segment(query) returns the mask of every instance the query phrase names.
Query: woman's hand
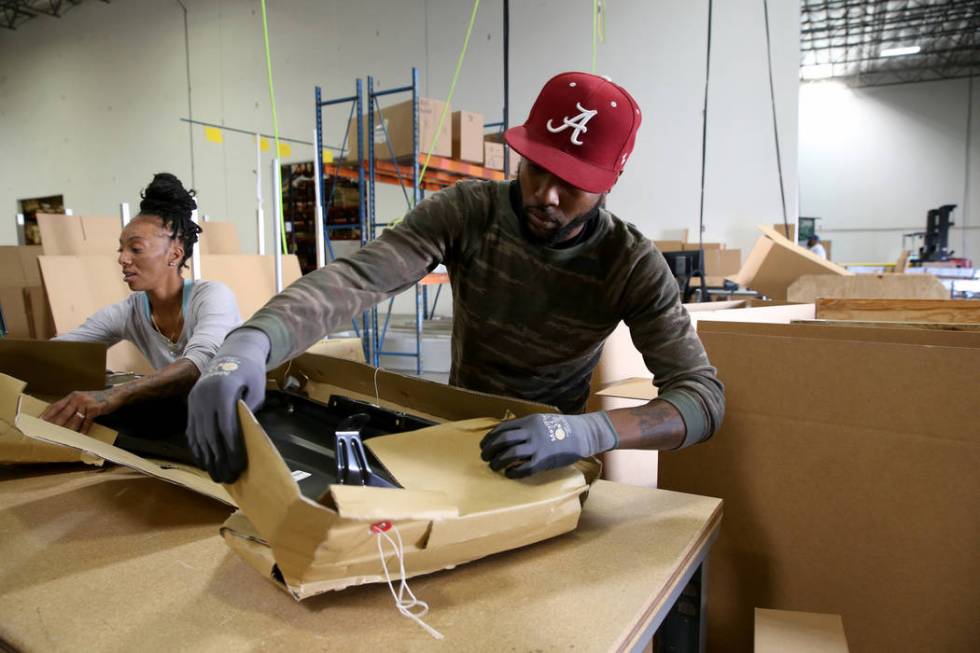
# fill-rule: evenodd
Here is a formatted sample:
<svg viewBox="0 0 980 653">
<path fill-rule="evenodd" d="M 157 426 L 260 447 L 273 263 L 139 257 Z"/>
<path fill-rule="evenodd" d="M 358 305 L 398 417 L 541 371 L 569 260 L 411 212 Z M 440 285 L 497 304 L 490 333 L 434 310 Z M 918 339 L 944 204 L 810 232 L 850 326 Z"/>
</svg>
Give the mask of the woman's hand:
<svg viewBox="0 0 980 653">
<path fill-rule="evenodd" d="M 75 391 L 58 401 L 52 404 L 42 413 L 41 418 L 54 424 L 87 434 L 91 427 L 95 418 L 114 411 L 119 407 L 114 400 L 111 390 L 91 391 Z"/>
</svg>

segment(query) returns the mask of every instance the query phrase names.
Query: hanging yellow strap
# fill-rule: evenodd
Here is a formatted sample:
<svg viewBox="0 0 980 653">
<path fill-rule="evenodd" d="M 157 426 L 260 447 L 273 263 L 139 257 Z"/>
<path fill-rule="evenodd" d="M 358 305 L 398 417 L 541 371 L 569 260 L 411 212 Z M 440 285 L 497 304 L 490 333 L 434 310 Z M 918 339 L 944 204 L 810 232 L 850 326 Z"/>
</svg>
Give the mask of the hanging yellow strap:
<svg viewBox="0 0 980 653">
<path fill-rule="evenodd" d="M 273 81 L 271 57 L 267 19 L 266 0 L 261 0 L 262 21 L 268 86 L 272 115 L 276 158 L 280 157 L 283 151 L 280 146 L 279 135 L 279 129 Z M 281 197 L 277 203 L 274 197 L 274 206 L 278 206 L 276 221 L 281 232 L 282 254 L 288 254 L 287 243 Z M 281 174 L 277 169 L 276 174 Z"/>
<path fill-rule="evenodd" d="M 593 0 L 593 23 L 592 46 L 592 63 L 591 72 L 595 75 L 597 66 L 597 46 L 599 42 L 605 43 L 606 19 L 606 0 Z"/>
<path fill-rule="evenodd" d="M 448 95 L 443 107 L 439 121 L 419 176 L 419 184 L 421 184 L 431 159 L 432 153 L 435 147 L 445 122 L 455 90 L 456 85 L 474 26 L 476 17 L 478 12 L 479 0 L 474 0 L 470 18 L 463 44 L 457 59 L 456 65 L 449 89 Z"/>
</svg>

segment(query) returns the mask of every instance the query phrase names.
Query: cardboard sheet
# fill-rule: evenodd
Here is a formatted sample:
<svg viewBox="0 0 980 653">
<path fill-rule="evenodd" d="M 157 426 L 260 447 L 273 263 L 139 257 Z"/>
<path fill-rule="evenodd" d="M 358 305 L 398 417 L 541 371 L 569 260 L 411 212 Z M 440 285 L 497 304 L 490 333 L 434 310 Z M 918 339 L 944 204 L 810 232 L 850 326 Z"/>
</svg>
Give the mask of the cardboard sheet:
<svg viewBox="0 0 980 653">
<path fill-rule="evenodd" d="M 42 248 L 38 246 L 0 246 L 0 286 L 10 287 L 14 286 L 23 287 L 40 285 L 41 281 L 37 260 L 42 253 Z"/>
<path fill-rule="evenodd" d="M 27 392 L 38 395 L 64 395 L 76 390 L 100 390 L 106 386 L 105 367 L 106 347 L 99 343 L 37 341 L 5 338 L 0 340 L 0 372 L 26 382 Z"/>
<path fill-rule="evenodd" d="M 741 285 L 756 290 L 775 300 L 786 300 L 789 286 L 802 276 L 809 274 L 828 274 L 842 276 L 848 276 L 853 274 L 844 268 L 821 258 L 808 250 L 792 242 L 771 228 L 759 226 L 763 234 L 745 260 L 739 272 L 732 278 Z"/>
<path fill-rule="evenodd" d="M 841 615 L 763 609 L 755 608 L 754 653 L 849 653 Z"/>
<path fill-rule="evenodd" d="M 892 274 L 841 276 L 821 274 L 823 275 L 803 275 L 790 285 L 787 294 L 787 299 L 793 302 L 812 303 L 821 298 L 903 299 L 949 299 L 949 292 L 936 277 L 930 275 Z"/>
<path fill-rule="evenodd" d="M 31 438 L 54 445 L 58 445 L 114 462 L 156 478 L 173 483 L 234 506 L 234 502 L 222 486 L 212 481 L 203 470 L 173 462 L 144 458 L 112 445 L 116 432 L 96 425 L 88 436 L 50 423 L 33 416 L 22 398 L 15 422 L 18 429 Z"/>
<path fill-rule="evenodd" d="M 210 220 L 201 224 L 202 231 L 199 237 L 198 247 L 201 255 L 238 255 L 243 254 L 241 244 L 235 223 Z"/>
<path fill-rule="evenodd" d="M 726 651 L 751 651 L 753 606 L 775 606 L 843 615 L 850 646 L 857 651 L 970 651 L 980 639 L 980 622 L 976 618 L 980 589 L 974 579 L 980 574 L 980 533 L 975 510 L 980 503 L 980 458 L 976 402 L 980 351 L 970 333 L 961 347 L 899 341 L 927 336 L 895 330 L 884 342 L 875 341 L 883 331 L 872 329 L 843 338 L 836 328 L 805 325 L 710 325 L 727 331 L 711 332 L 703 322 L 700 336 L 726 387 L 727 409 L 722 429 L 708 442 L 660 457 L 660 487 L 720 497 L 726 501 L 726 519 L 710 560 L 708 642 L 723 642 Z"/>
<path fill-rule="evenodd" d="M 27 436 L 15 425 L 18 410 L 33 418 L 41 415 L 48 404 L 24 393 L 26 384 L 16 378 L 0 373 L 0 464 L 83 462 L 100 466 L 103 460 L 95 455 L 55 444 L 43 442 Z M 97 425 L 93 429 L 93 438 L 111 442 L 115 435 Z"/>
<path fill-rule="evenodd" d="M 270 254 L 265 256 L 241 254 L 236 255 L 226 254 L 201 255 L 202 279 L 222 282 L 232 290 L 236 297 L 243 320 L 247 319 L 275 295 L 275 270 L 274 257 Z M 282 258 L 284 287 L 299 279 L 301 274 L 298 258 L 294 255 L 287 255 Z"/>
<path fill-rule="evenodd" d="M 37 214 L 37 220 L 39 225 L 43 250 L 45 255 L 114 255 L 119 245 L 119 239 L 122 229 L 121 220 L 117 217 L 107 217 L 54 214 Z"/>
</svg>

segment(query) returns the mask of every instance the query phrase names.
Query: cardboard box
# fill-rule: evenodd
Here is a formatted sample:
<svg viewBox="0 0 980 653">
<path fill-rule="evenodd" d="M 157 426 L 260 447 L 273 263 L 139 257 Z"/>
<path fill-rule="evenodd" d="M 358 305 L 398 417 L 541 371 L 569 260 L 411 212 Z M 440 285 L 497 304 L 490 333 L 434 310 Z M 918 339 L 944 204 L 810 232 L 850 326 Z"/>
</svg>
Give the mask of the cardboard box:
<svg viewBox="0 0 980 653">
<path fill-rule="evenodd" d="M 857 651 L 971 651 L 980 637 L 976 611 L 980 596 L 975 577 L 980 568 L 976 506 L 980 504 L 980 441 L 977 437 L 976 384 L 980 353 L 975 334 L 798 325 L 768 325 L 701 322 L 698 333 L 726 388 L 727 407 L 724 425 L 709 442 L 660 456 L 661 488 L 724 498 L 726 518 L 710 556 L 711 590 L 708 596 L 708 641 L 723 642 L 726 651 L 751 651 L 754 605 L 792 606 L 796 610 L 839 613 L 847 623 L 849 644 Z"/>
<path fill-rule="evenodd" d="M 41 279 L 38 258 L 42 252 L 41 246 L 0 246 L 0 311 L 2 309 L 8 336 L 20 338 L 40 338 L 47 337 L 45 328 L 46 305 L 42 305 L 43 293 L 39 293 Z"/>
<path fill-rule="evenodd" d="M 504 144 L 488 140 L 484 142 L 484 167 L 489 169 L 498 170 L 502 170 L 504 165 Z"/>
<path fill-rule="evenodd" d="M 452 159 L 466 161 L 482 165 L 484 160 L 483 142 L 484 116 L 479 113 L 464 111 L 457 111 L 452 113 Z"/>
<path fill-rule="evenodd" d="M 653 241 L 654 246 L 661 252 L 673 252 L 684 251 L 685 244 L 681 241 L 665 240 L 661 240 L 659 241 Z"/>
<path fill-rule="evenodd" d="M 849 653 L 841 615 L 763 609 L 755 608 L 754 653 Z"/>
<path fill-rule="evenodd" d="M 371 525 L 387 520 L 395 524 L 405 545 L 406 577 L 449 568 L 497 552 L 537 542 L 576 528 L 582 501 L 599 467 L 593 462 L 551 471 L 527 481 L 514 481 L 492 471 L 479 457 L 478 441 L 501 418 L 555 410 L 547 406 L 468 391 L 320 355 L 305 354 L 272 374 L 306 379 L 304 390 L 320 401 L 338 393 L 443 422 L 431 428 L 372 439 L 365 442 L 405 489 L 334 485 L 319 503 L 304 496 L 284 461 L 247 408 L 240 402 L 239 415 L 250 465 L 236 483 L 224 487 L 212 482 L 198 469 L 138 457 L 103 442 L 33 418 L 24 399 L 15 424 L 28 436 L 86 451 L 239 507 L 221 529 L 227 543 L 260 573 L 298 599 L 354 585 L 385 581 Z"/>
<path fill-rule="evenodd" d="M 376 113 L 374 138 L 376 159 L 385 159 L 411 157 L 413 150 L 413 126 L 412 101 L 408 100 L 382 109 L 381 115 Z M 437 132 L 439 120 L 445 106 L 444 102 L 429 98 L 419 98 L 419 115 L 418 130 L 420 155 L 427 154 Z M 431 154 L 435 156 L 452 157 L 452 141 L 453 137 L 452 122 L 447 114 Z M 357 140 L 357 122 L 353 119 L 349 125 L 347 139 L 348 147 L 347 160 L 355 160 L 357 156 L 356 146 Z M 362 158 L 367 159 L 368 148 L 367 119 L 365 115 Z M 385 138 L 385 127 L 393 150 L 390 151 Z M 384 128 L 382 124 L 382 114 L 384 118 Z"/>
<path fill-rule="evenodd" d="M 52 314 L 50 308 L 50 303 L 43 285 L 38 285 L 24 288 L 24 294 L 31 325 L 31 337 L 40 340 L 48 340 L 56 335 Z"/>
<path fill-rule="evenodd" d="M 37 219 L 41 234 L 42 247 L 44 255 L 83 255 L 116 254 L 122 229 L 121 220 L 117 217 L 107 217 L 54 214 L 38 214 Z"/>
<path fill-rule="evenodd" d="M 733 280 L 745 287 L 756 290 L 774 300 L 786 300 L 789 286 L 802 276 L 809 274 L 828 274 L 842 276 L 849 276 L 853 274 L 842 267 L 823 259 L 802 247 L 788 240 L 771 228 L 760 226 L 759 228 L 763 233 Z"/>
</svg>

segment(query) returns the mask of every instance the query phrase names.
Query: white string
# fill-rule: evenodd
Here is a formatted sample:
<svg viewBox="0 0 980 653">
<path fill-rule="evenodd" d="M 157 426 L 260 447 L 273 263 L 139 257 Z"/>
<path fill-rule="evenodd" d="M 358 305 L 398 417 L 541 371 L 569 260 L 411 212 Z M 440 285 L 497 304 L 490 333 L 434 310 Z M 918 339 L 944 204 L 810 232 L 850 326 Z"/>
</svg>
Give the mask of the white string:
<svg viewBox="0 0 980 653">
<path fill-rule="evenodd" d="M 384 571 L 386 580 L 398 610 L 402 615 L 413 620 L 437 640 L 443 640 L 444 636 L 421 619 L 428 613 L 429 607 L 427 603 L 418 599 L 408 586 L 404 564 L 403 545 L 398 529 L 392 523 L 391 527 L 397 538 L 397 543 L 385 532 L 379 527 L 372 528 L 378 535 L 377 542 L 379 555 Z M 395 555 L 398 559 L 400 576 L 399 589 L 396 593 L 387 565 L 382 543 L 382 536 L 391 545 Z"/>
<path fill-rule="evenodd" d="M 380 399 L 378 385 L 378 375 L 382 368 L 377 367 L 374 373 L 373 378 L 376 400 L 375 406 L 380 408 Z"/>
</svg>

